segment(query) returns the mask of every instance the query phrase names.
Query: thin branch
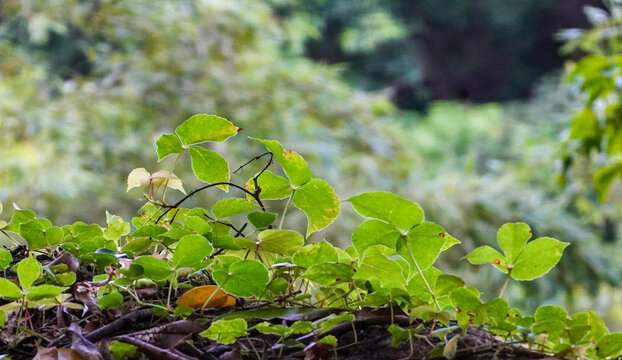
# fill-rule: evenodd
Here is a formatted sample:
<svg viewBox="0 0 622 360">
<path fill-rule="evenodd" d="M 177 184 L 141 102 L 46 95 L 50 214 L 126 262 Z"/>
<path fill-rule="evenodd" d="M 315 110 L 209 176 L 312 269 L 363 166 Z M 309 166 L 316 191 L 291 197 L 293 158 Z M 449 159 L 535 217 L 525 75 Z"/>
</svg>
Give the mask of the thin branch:
<svg viewBox="0 0 622 360">
<path fill-rule="evenodd" d="M 168 207 L 158 218 L 155 223 L 157 224 L 170 210 L 179 208 L 180 205 L 195 194 L 199 192 L 216 186 L 223 185 L 227 185 L 237 189 L 244 192 L 254 198 L 261 207 L 263 211 L 266 211 L 265 207 L 258 194 L 255 188 L 255 192 L 251 192 L 243 187 L 233 183 L 229 182 L 218 182 L 216 183 L 208 184 L 200 187 L 192 191 L 185 196 L 173 205 L 168 206 Z"/>
<path fill-rule="evenodd" d="M 248 223 L 245 223 L 240 229 L 236 228 L 233 224 L 217 220 L 213 218 L 207 214 L 202 214 L 206 217 L 212 221 L 229 227 L 235 231 L 237 232 L 234 236 L 234 237 L 238 238 L 241 234 L 244 238 L 245 236 L 243 233 L 244 229 L 247 227 Z"/>
<path fill-rule="evenodd" d="M 272 153 L 271 152 L 267 152 L 260 155 L 256 156 L 247 162 L 242 165 L 237 169 L 234 172 L 233 170 L 233 174 L 237 174 L 239 172 L 245 167 L 254 161 L 261 159 L 263 156 L 268 155 L 272 155 Z M 269 162 L 270 165 L 272 159 Z"/>
</svg>

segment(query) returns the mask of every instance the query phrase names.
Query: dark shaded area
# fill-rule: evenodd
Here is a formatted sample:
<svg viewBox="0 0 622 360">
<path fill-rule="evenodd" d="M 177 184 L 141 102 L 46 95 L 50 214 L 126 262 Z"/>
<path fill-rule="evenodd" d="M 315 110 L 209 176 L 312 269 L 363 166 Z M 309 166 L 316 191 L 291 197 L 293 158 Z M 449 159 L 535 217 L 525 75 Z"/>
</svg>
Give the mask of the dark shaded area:
<svg viewBox="0 0 622 360">
<path fill-rule="evenodd" d="M 564 59 L 558 54 L 560 44 L 551 35 L 562 29 L 589 27 L 582 10 L 585 5 L 601 6 L 600 1 L 562 0 L 528 0 L 517 2 L 501 2 L 494 0 L 480 0 L 461 2 L 448 0 L 348 1 L 332 2 L 318 0 L 303 3 L 304 10 L 316 16 L 323 24 L 320 37 L 307 43 L 307 55 L 313 59 L 329 63 L 343 63 L 347 65 L 347 75 L 355 84 L 374 90 L 389 87 L 393 92 L 393 100 L 399 107 L 407 109 L 422 109 L 430 100 L 445 99 L 458 99 L 476 102 L 501 101 L 524 98 L 530 95 L 532 84 L 544 74 L 560 68 Z M 347 52 L 342 46 L 341 37 L 345 30 L 355 25 L 362 16 L 379 11 L 387 12 L 407 30 L 404 37 L 387 41 L 366 52 Z"/>
</svg>

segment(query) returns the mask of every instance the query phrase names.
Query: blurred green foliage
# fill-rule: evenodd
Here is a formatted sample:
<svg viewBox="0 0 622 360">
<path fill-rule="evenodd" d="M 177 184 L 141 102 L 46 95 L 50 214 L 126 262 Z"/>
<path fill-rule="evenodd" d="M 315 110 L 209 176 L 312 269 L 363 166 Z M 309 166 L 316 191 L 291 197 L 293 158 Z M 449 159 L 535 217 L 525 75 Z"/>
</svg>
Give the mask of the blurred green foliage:
<svg viewBox="0 0 622 360">
<path fill-rule="evenodd" d="M 304 57 L 306 40 L 322 37 L 315 13 L 300 10 L 300 2 L 247 0 L 160 1 L 157 7 L 145 0 L 127 2 L 60 0 L 37 2 L 6 0 L 0 4 L 0 198 L 6 204 L 17 203 L 61 224 L 79 220 L 103 223 L 105 211 L 130 218 L 138 207 L 138 200 L 125 192 L 126 175 L 139 164 L 151 172 L 170 168 L 169 158 L 158 164 L 152 145 L 160 134 L 174 130 L 180 120 L 196 113 L 220 114 L 260 138 L 269 135 L 302 154 L 317 174 L 331 183 L 342 199 L 366 191 L 390 190 L 420 203 L 428 212 L 426 218 L 446 225 L 447 231 L 463 241 L 465 252 L 496 240 L 481 234 L 492 234 L 504 222 L 526 220 L 537 234 L 547 234 L 571 243 L 559 267 L 545 280 L 538 280 L 526 286 L 511 285 L 508 294 L 524 309 L 543 302 L 567 302 L 567 307 L 588 305 L 604 313 L 616 303 L 592 303 L 601 289 L 618 286 L 622 268 L 617 259 L 620 255 L 621 208 L 616 203 L 600 204 L 590 186 L 594 165 L 577 160 L 573 165 L 575 175 L 562 190 L 555 181 L 560 133 L 569 126 L 566 110 L 577 105 L 572 96 L 560 88 L 557 76 L 543 82 L 530 101 L 505 105 L 489 104 L 475 106 L 449 102 L 432 104 L 427 115 L 396 111 L 388 96 L 356 90 L 343 80 L 341 66 L 319 64 Z M 408 35 L 404 23 L 394 22 L 387 12 L 377 11 L 351 19 L 357 23 L 340 34 L 339 42 L 348 50 L 366 56 Z M 491 296 L 504 281 L 491 271 L 443 263 L 444 270 L 456 272 Z M 325 237 L 332 242 L 345 244 L 358 219 L 351 211 L 344 211 L 331 229 L 312 236 L 312 242 Z M 266 150 L 251 140 L 242 149 L 223 144 L 212 145 L 232 160 L 232 169 Z M 232 180 L 243 182 L 263 165 L 255 162 Z M 304 228 L 304 214 L 292 212 L 287 220 Z M 215 201 L 214 195 L 202 195 L 197 202 Z M 282 204 L 272 201 L 267 205 L 277 212 Z M 382 29 L 372 36 L 364 32 L 372 28 Z M 405 82 L 416 78 L 404 72 Z M 401 55 L 409 58 L 407 47 Z"/>
<path fill-rule="evenodd" d="M 604 201 L 608 198 L 610 189 L 615 181 L 622 178 L 622 103 L 620 97 L 620 89 L 622 89 L 622 34 L 619 29 L 622 24 L 622 2 L 610 1 L 608 11 L 591 7 L 586 8 L 586 13 L 593 26 L 590 30 L 569 29 L 559 34 L 568 41 L 563 50 L 569 53 L 575 52 L 581 55 L 578 60 L 568 63 L 568 81 L 575 87 L 575 91 L 582 95 L 582 107 L 577 110 L 571 125 L 566 147 L 563 156 L 565 169 L 569 168 L 577 156 L 592 158 L 599 169 L 594 174 L 594 184 L 600 200 Z M 615 200 L 620 200 L 620 189 L 618 183 L 612 196 Z"/>
</svg>

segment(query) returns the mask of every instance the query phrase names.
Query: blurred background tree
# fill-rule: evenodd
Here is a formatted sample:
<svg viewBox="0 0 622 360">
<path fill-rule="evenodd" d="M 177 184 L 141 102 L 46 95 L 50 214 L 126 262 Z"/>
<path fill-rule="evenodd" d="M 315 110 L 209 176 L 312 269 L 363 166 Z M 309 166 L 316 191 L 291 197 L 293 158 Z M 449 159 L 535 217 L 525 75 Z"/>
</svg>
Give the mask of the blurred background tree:
<svg viewBox="0 0 622 360">
<path fill-rule="evenodd" d="M 496 228 L 504 222 L 526 220 L 538 235 L 550 235 L 572 243 L 558 270 L 528 286 L 514 285 L 508 291 L 514 302 L 530 312 L 537 303 L 564 303 L 571 310 L 589 306 L 607 315 L 612 326 L 622 328 L 622 303 L 617 289 L 622 273 L 620 239 L 622 208 L 614 190 L 608 203 L 599 202 L 591 180 L 600 163 L 574 156 L 565 188 L 558 185 L 560 145 L 568 136 L 572 116 L 586 104 L 580 90 L 561 84 L 562 60 L 554 34 L 561 29 L 590 26 L 582 10 L 583 1 L 525 1 L 509 3 L 487 0 L 469 2 L 417 1 L 176 0 L 127 2 L 66 0 L 32 1 L 4 0 L 0 6 L 0 200 L 34 210 L 58 223 L 81 221 L 104 223 L 104 211 L 131 217 L 139 205 L 136 193 L 125 194 L 124 180 L 131 169 L 142 165 L 152 172 L 171 165 L 166 162 L 157 165 L 153 142 L 163 132 L 169 132 L 191 114 L 208 112 L 228 118 L 245 130 L 232 143 L 215 145 L 228 154 L 234 167 L 263 151 L 242 135 L 275 138 L 306 156 L 318 176 L 328 180 L 343 198 L 365 191 L 388 189 L 421 203 L 429 219 L 438 222 L 464 242 L 440 264 L 494 295 L 503 280 L 456 260 L 478 245 L 493 244 Z M 359 217 L 346 210 L 334 226 L 308 240 L 326 239 L 345 245 Z M 577 45 L 573 58 L 579 61 L 593 50 Z M 250 167 L 234 178 L 242 183 L 255 173 Z M 304 216 L 295 213 L 287 220 L 304 228 Z M 197 202 L 214 201 L 215 194 L 204 194 Z M 592 30 L 576 39 L 590 40 Z M 284 204 L 271 202 L 273 209 Z"/>
</svg>

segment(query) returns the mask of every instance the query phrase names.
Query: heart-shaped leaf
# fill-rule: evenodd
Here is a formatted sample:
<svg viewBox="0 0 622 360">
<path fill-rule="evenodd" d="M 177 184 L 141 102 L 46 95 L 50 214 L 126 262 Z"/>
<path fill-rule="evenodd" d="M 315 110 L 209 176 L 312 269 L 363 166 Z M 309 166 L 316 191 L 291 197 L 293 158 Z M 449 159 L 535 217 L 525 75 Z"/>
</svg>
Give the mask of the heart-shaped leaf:
<svg viewBox="0 0 622 360">
<path fill-rule="evenodd" d="M 208 141 L 215 142 L 220 142 L 224 141 L 230 137 L 236 135 L 240 129 L 224 118 L 213 115 L 201 114 L 197 114 L 184 121 L 175 131 L 181 141 L 185 145 L 189 145 L 196 144 Z"/>
<path fill-rule="evenodd" d="M 230 177 L 229 170 L 229 166 L 226 160 L 222 156 L 215 152 L 197 146 L 193 146 L 188 150 L 191 156 L 193 172 L 198 179 L 208 183 L 228 182 Z M 226 191 L 228 191 L 228 184 L 217 185 Z"/>
<path fill-rule="evenodd" d="M 241 198 L 227 198 L 219 201 L 213 206 L 212 211 L 217 219 L 220 219 L 239 214 L 259 208 L 259 206 L 254 203 Z"/>
<path fill-rule="evenodd" d="M 0 297 L 6 300 L 16 300 L 22 298 L 22 292 L 20 288 L 14 283 L 9 280 L 4 278 L 0 278 Z"/>
<path fill-rule="evenodd" d="M 261 190 L 259 197 L 262 199 L 281 199 L 289 197 L 292 191 L 292 184 L 285 178 L 274 174 L 268 170 L 265 170 L 257 179 L 257 183 Z M 246 186 L 250 192 L 255 192 L 255 185 L 252 178 L 247 181 Z M 249 194 L 246 198 L 253 199 Z"/>
<path fill-rule="evenodd" d="M 414 226 L 417 225 L 423 221 L 424 215 L 419 205 L 388 192 L 371 192 L 358 195 L 351 198 L 345 201 L 350 202 L 358 213 L 364 216 L 385 221 L 392 225 L 404 233 Z"/>
<path fill-rule="evenodd" d="M 269 229 L 270 230 L 265 230 L 258 234 L 258 240 L 260 241 L 261 249 L 265 251 L 280 254 L 291 255 L 304 244 L 304 238 L 300 233 L 291 230 Z"/>
<path fill-rule="evenodd" d="M 150 256 L 143 256 L 133 261 L 133 265 L 134 264 L 142 266 L 143 270 L 142 277 L 145 277 L 155 281 L 165 280 L 170 278 L 172 273 L 172 269 L 167 263 L 163 261 Z"/>
<path fill-rule="evenodd" d="M 442 250 L 446 240 L 445 230 L 440 226 L 434 223 L 428 222 L 424 222 L 410 230 L 406 236 L 397 241 L 397 252 L 405 259 L 414 264 L 414 260 L 422 271 L 433 265 Z"/>
<path fill-rule="evenodd" d="M 397 245 L 396 244 L 400 234 L 396 227 L 383 221 L 372 219 L 363 222 L 356 228 L 352 235 L 352 241 L 353 245 L 359 254 L 363 254 L 364 250 L 369 247 L 375 245 L 383 245 L 395 250 Z"/>
<path fill-rule="evenodd" d="M 340 283 L 346 283 L 351 281 L 354 271 L 351 266 L 343 263 L 329 262 L 322 263 L 319 263 L 309 267 L 301 277 L 305 278 L 324 286 L 331 286 Z"/>
<path fill-rule="evenodd" d="M 213 322 L 208 329 L 200 333 L 200 335 L 223 344 L 230 344 L 235 342 L 240 337 L 245 335 L 248 327 L 246 320 L 240 318 L 229 320 L 218 320 Z"/>
<path fill-rule="evenodd" d="M 178 243 L 173 254 L 172 263 L 174 268 L 177 269 L 184 267 L 190 267 L 196 270 L 201 269 L 201 264 L 205 258 L 211 254 L 213 250 L 212 246 L 206 238 L 197 234 L 190 234 L 192 235 L 187 235 L 181 238 Z"/>
<path fill-rule="evenodd" d="M 293 185 L 298 186 L 302 186 L 311 180 L 312 176 L 307 163 L 305 161 L 302 156 L 292 150 L 286 151 L 278 141 L 272 140 L 268 140 L 254 139 L 261 143 L 272 153 L 274 157 L 281 165 Z"/>
<path fill-rule="evenodd" d="M 241 260 L 232 264 L 228 267 L 228 271 L 218 267 L 213 267 L 213 276 L 219 286 L 225 291 L 230 294 L 247 297 L 255 295 L 259 296 L 263 294 L 269 281 L 269 276 L 268 271 L 264 265 L 256 260 Z"/>
<path fill-rule="evenodd" d="M 396 254 L 394 250 L 382 245 L 374 245 L 366 249 L 361 258 L 355 278 L 362 280 L 369 280 L 373 278 L 377 279 L 380 286 L 388 290 L 394 288 L 398 288 L 404 290 L 410 274 L 410 268 L 407 262 L 400 256 Z"/>
<path fill-rule="evenodd" d="M 158 157 L 158 161 L 161 161 L 163 158 L 172 153 L 180 153 L 183 149 L 178 138 L 173 134 L 162 134 L 156 142 L 157 151 Z"/>
<path fill-rule="evenodd" d="M 292 262 L 298 266 L 304 268 L 308 268 L 316 264 L 324 262 L 335 262 L 339 261 L 337 252 L 334 247 L 325 241 L 320 242 L 322 243 L 308 245 L 296 251 L 292 258 Z"/>
<path fill-rule="evenodd" d="M 277 215 L 276 213 L 259 211 L 258 211 L 247 214 L 247 219 L 258 229 L 266 228 L 267 227 L 275 222 Z"/>
<path fill-rule="evenodd" d="M 319 179 L 313 179 L 297 189 L 293 197 L 293 201 L 294 205 L 303 211 L 306 215 L 308 219 L 307 236 L 316 231 L 323 229 L 334 221 L 338 216 L 340 209 L 340 202 L 332 187 L 326 181 Z"/>
<path fill-rule="evenodd" d="M 33 256 L 29 256 L 18 263 L 12 269 L 17 273 L 20 285 L 22 289 L 27 290 L 31 287 L 34 282 L 41 276 L 42 272 L 42 266 Z"/>
<path fill-rule="evenodd" d="M 28 242 L 28 247 L 30 250 L 34 250 L 60 244 L 63 238 L 63 232 L 61 228 L 52 226 L 47 226 L 47 222 L 42 221 L 46 219 L 36 219 L 19 225 L 19 234 Z"/>
</svg>

